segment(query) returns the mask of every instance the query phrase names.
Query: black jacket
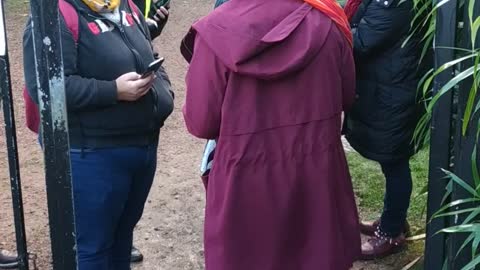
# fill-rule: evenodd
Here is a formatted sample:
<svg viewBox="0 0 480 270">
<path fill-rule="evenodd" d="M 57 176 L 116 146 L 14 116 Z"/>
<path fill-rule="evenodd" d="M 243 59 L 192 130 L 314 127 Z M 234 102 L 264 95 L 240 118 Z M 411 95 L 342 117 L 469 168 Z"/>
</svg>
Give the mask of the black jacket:
<svg viewBox="0 0 480 270">
<path fill-rule="evenodd" d="M 147 1 L 152 1 L 150 0 L 133 0 L 133 1 L 137 6 L 142 13 L 145 14 L 146 2 Z"/>
<path fill-rule="evenodd" d="M 410 26 L 414 15 L 412 0 L 364 0 L 351 22 L 354 39 L 354 52 L 357 69 L 357 98 L 352 110 L 347 117 L 345 127 L 346 136 L 351 145 L 362 155 L 369 159 L 381 162 L 392 162 L 411 157 L 414 153 L 414 148 L 412 143 L 413 133 L 421 113 L 421 107 L 417 101 L 417 86 L 424 70 L 419 65 L 421 50 L 419 39 L 415 36 L 404 48 L 402 46 L 410 32 Z"/>
<path fill-rule="evenodd" d="M 124 146 L 138 146 L 151 144 L 156 142 L 160 128 L 173 109 L 173 99 L 170 82 L 163 68 L 158 71 L 154 84 L 150 92 L 136 102 L 121 102 L 117 100 L 117 90 L 115 81 L 120 75 L 130 72 L 142 73 L 155 58 L 150 35 L 148 28 L 142 16 L 136 19 L 128 5 L 128 1 L 122 1 L 120 9 L 123 14 L 122 24 L 116 24 L 93 12 L 81 0 L 67 0 L 76 8 L 79 18 L 79 39 L 77 44 L 62 18 L 61 27 L 62 53 L 63 54 L 70 141 L 72 148 L 94 148 Z M 26 84 L 32 98 L 38 103 L 34 59 L 32 29 L 29 20 L 24 35 L 24 63 Z"/>
</svg>

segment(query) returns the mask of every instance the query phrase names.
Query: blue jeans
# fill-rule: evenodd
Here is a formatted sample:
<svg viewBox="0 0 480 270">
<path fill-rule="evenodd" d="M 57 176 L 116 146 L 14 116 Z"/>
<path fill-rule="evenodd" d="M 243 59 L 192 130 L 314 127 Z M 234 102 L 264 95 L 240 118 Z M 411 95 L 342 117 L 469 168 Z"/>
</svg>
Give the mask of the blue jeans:
<svg viewBox="0 0 480 270">
<path fill-rule="evenodd" d="M 87 150 L 71 150 L 72 175 L 77 236 L 77 245 L 79 265 L 79 270 L 130 270 L 130 260 L 134 227 L 141 218 L 146 200 L 153 182 L 157 163 L 157 145 L 145 147 L 133 147 Z"/>
<path fill-rule="evenodd" d="M 412 192 L 412 179 L 410 167 L 408 158 L 401 161 L 393 163 L 382 163 L 381 166 L 386 179 L 386 189 L 384 201 L 384 209 L 381 220 L 380 230 L 389 236 L 396 237 L 401 234 L 406 222 L 408 209 L 410 204 L 410 200 Z"/>
</svg>

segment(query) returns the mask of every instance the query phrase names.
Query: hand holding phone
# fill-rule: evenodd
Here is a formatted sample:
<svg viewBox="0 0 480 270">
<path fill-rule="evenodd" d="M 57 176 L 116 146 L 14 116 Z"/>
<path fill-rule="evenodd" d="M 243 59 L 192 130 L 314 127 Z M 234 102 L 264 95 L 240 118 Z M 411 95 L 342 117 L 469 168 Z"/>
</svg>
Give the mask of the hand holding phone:
<svg viewBox="0 0 480 270">
<path fill-rule="evenodd" d="M 166 21 L 169 14 L 170 4 L 170 0 L 153 0 L 152 2 L 152 6 L 150 10 L 149 15 L 148 17 L 154 19 L 157 23 L 161 23 L 161 21 Z"/>
<path fill-rule="evenodd" d="M 131 102 L 136 101 L 146 95 L 151 88 L 154 81 L 152 77 L 140 78 L 140 75 L 136 72 L 130 72 L 125 74 L 124 74 L 117 78 L 115 82 L 117 89 L 117 99 L 121 101 L 126 101 Z"/>
<path fill-rule="evenodd" d="M 163 57 L 161 58 L 156 60 L 149 64 L 148 68 L 147 69 L 142 75 L 141 77 L 142 79 L 147 77 L 158 71 L 161 66 L 163 63 L 165 59 Z"/>
</svg>

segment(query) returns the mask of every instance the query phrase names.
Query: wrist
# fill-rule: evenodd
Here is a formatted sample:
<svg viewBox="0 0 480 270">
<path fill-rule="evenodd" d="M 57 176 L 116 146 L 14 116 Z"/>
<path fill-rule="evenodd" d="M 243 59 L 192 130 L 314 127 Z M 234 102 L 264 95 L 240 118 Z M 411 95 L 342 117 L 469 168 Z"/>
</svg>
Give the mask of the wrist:
<svg viewBox="0 0 480 270">
<path fill-rule="evenodd" d="M 97 102 L 98 104 L 103 105 L 109 105 L 114 104 L 117 102 L 118 94 L 118 89 L 117 82 L 115 81 L 98 81 L 96 82 L 97 90 L 96 94 Z"/>
</svg>

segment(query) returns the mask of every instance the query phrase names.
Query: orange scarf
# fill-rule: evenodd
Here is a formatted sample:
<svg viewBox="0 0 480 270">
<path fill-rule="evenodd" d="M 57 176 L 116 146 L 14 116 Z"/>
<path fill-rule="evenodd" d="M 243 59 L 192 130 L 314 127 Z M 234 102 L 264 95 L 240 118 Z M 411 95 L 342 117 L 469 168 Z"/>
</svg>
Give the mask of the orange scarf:
<svg viewBox="0 0 480 270">
<path fill-rule="evenodd" d="M 332 19 L 334 23 L 338 26 L 347 39 L 351 46 L 353 46 L 353 39 L 348 19 L 344 11 L 340 5 L 334 0 L 303 0 L 307 3 L 319 10 Z"/>
</svg>

